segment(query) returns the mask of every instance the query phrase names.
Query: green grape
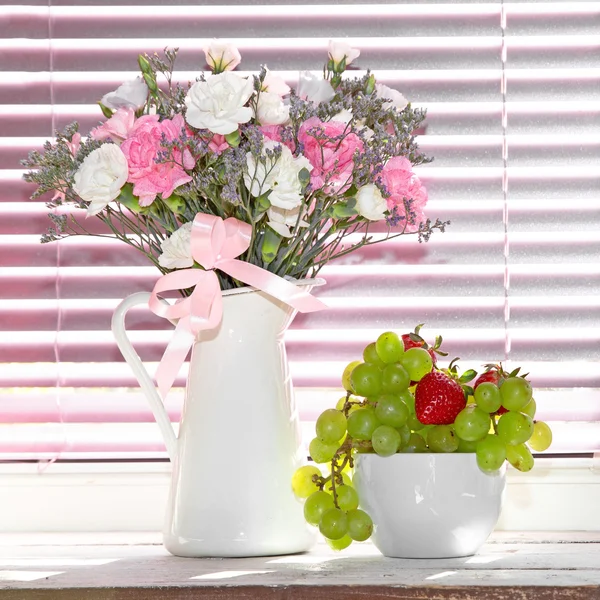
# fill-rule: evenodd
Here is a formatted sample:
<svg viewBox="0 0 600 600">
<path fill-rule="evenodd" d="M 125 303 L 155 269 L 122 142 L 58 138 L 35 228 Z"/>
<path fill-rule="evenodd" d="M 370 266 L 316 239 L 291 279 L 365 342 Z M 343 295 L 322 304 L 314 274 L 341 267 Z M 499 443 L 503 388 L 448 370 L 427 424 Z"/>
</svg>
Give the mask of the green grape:
<svg viewBox="0 0 600 600">
<path fill-rule="evenodd" d="M 399 398 L 403 401 L 408 408 L 411 413 L 415 413 L 415 400 L 414 395 L 408 389 L 404 391 L 397 394 Z"/>
<path fill-rule="evenodd" d="M 537 452 L 542 452 L 548 449 L 552 442 L 552 432 L 549 426 L 544 421 L 536 421 L 534 424 L 533 432 L 531 437 L 528 442 L 531 448 Z"/>
<path fill-rule="evenodd" d="M 411 380 L 417 382 L 421 380 L 424 376 L 432 370 L 433 364 L 432 359 L 428 351 L 423 348 L 418 347 L 414 347 L 407 350 L 403 355 L 400 361 L 402 365 L 407 371 Z"/>
<path fill-rule="evenodd" d="M 346 366 L 342 375 L 342 384 L 345 390 L 349 392 L 354 392 L 351 382 L 351 376 L 352 372 L 356 366 L 362 364 L 361 361 L 353 361 Z"/>
<path fill-rule="evenodd" d="M 316 466 L 310 465 L 305 465 L 296 470 L 292 478 L 292 489 L 297 498 L 306 498 L 318 490 L 317 484 L 313 481 L 313 477 L 316 476 L 321 477 L 322 475 L 320 470 Z"/>
<path fill-rule="evenodd" d="M 345 406 L 346 400 L 346 396 L 342 397 L 337 401 L 336 406 L 335 405 L 336 410 L 342 411 L 344 406 Z"/>
<path fill-rule="evenodd" d="M 309 444 L 309 453 L 314 462 L 318 463 L 318 464 L 330 462 L 335 454 L 339 447 L 339 443 L 326 443 L 315 437 Z"/>
<path fill-rule="evenodd" d="M 359 509 L 358 509 L 347 512 L 348 532 L 349 536 L 355 541 L 361 542 L 364 541 L 370 537 L 373 530 L 373 522 L 367 513 Z"/>
<path fill-rule="evenodd" d="M 385 393 L 398 393 L 407 390 L 410 384 L 410 378 L 405 368 L 399 363 L 393 363 L 385 366 L 382 373 L 382 391 Z"/>
<path fill-rule="evenodd" d="M 457 452 L 461 453 L 475 453 L 478 441 L 467 441 L 459 438 L 459 444 Z"/>
<path fill-rule="evenodd" d="M 534 398 L 532 398 L 528 404 L 519 411 L 525 414 L 531 418 L 534 419 L 537 408 L 536 402 Z"/>
<path fill-rule="evenodd" d="M 374 449 L 377 454 L 381 456 L 389 456 L 396 453 L 401 443 L 401 437 L 399 431 L 388 425 L 380 425 L 373 433 L 371 441 Z"/>
<path fill-rule="evenodd" d="M 494 413 L 501 407 L 502 399 L 499 388 L 493 382 L 483 382 L 477 386 L 474 392 L 474 400 L 480 410 L 489 413 Z"/>
<path fill-rule="evenodd" d="M 411 433 L 410 429 L 407 425 L 403 425 L 403 426 L 396 428 L 399 433 L 401 437 L 400 449 L 404 447 L 408 442 L 410 438 Z"/>
<path fill-rule="evenodd" d="M 420 431 L 426 426 L 420 422 L 414 413 L 410 413 L 407 422 L 408 427 L 413 431 Z"/>
<path fill-rule="evenodd" d="M 502 399 L 502 404 L 508 411 L 519 411 L 527 405 L 532 398 L 532 388 L 528 381 L 519 377 L 509 377 L 504 381 L 500 387 L 500 391 Z"/>
<path fill-rule="evenodd" d="M 316 422 L 316 433 L 318 438 L 325 443 L 332 443 L 337 442 L 343 437 L 346 432 L 346 418 L 341 411 L 334 409 L 327 409 L 319 416 Z"/>
<path fill-rule="evenodd" d="M 350 379 L 352 385 L 357 395 L 367 397 L 377 396 L 381 392 L 382 382 L 382 373 L 380 369 L 374 365 L 367 363 L 361 363 L 355 367 L 351 374 Z"/>
<path fill-rule="evenodd" d="M 427 439 L 428 445 L 431 451 L 439 453 L 448 453 L 455 452 L 458 448 L 459 440 L 452 427 L 448 425 L 435 425 L 427 433 Z"/>
<path fill-rule="evenodd" d="M 398 362 L 404 353 L 404 346 L 400 337 L 395 332 L 385 332 L 379 336 L 375 343 L 376 347 L 376 351 L 381 360 L 386 364 L 389 364 Z"/>
<path fill-rule="evenodd" d="M 518 470 L 522 472 L 528 472 L 534 467 L 534 459 L 528 447 L 524 444 L 519 444 L 517 445 L 512 445 L 506 446 L 506 456 L 509 463 Z"/>
<path fill-rule="evenodd" d="M 402 447 L 402 453 L 422 453 L 427 451 L 427 445 L 424 439 L 420 434 L 412 432 L 406 445 Z"/>
<path fill-rule="evenodd" d="M 523 443 L 530 439 L 534 430 L 533 420 L 528 416 L 522 413 L 513 411 L 509 411 L 501 416 L 497 425 L 497 432 L 498 436 L 505 444 L 514 445 Z"/>
<path fill-rule="evenodd" d="M 458 437 L 466 441 L 476 441 L 485 437 L 489 431 L 491 421 L 489 413 L 480 409 L 475 406 L 471 405 L 462 410 L 455 419 L 454 425 L 454 429 Z"/>
<path fill-rule="evenodd" d="M 345 512 L 337 508 L 331 508 L 324 513 L 319 524 L 319 529 L 322 535 L 327 538 L 333 540 L 337 540 L 341 538 L 349 532 L 349 520 Z"/>
<path fill-rule="evenodd" d="M 354 509 L 358 508 L 359 500 L 358 494 L 352 486 L 348 485 L 343 485 L 339 486 L 336 486 L 337 500 L 339 508 L 344 511 L 354 510 Z"/>
<path fill-rule="evenodd" d="M 375 413 L 380 422 L 384 425 L 388 425 L 392 427 L 400 427 L 406 423 L 409 415 L 409 411 L 407 407 L 399 397 L 391 395 L 383 395 L 378 397 L 375 409 Z"/>
<path fill-rule="evenodd" d="M 476 452 L 477 463 L 481 470 L 488 472 L 492 472 L 500 469 L 506 458 L 506 447 L 503 441 L 497 435 L 489 435 L 477 443 Z"/>
<path fill-rule="evenodd" d="M 379 356 L 377 352 L 375 341 L 366 346 L 363 352 L 363 358 L 365 363 L 369 363 L 374 365 L 383 370 L 386 365 Z"/>
<path fill-rule="evenodd" d="M 369 407 L 365 407 L 357 410 L 348 416 L 348 432 L 351 437 L 357 440 L 370 440 L 374 431 L 380 424 L 380 423 L 376 416 L 374 408 Z"/>
<path fill-rule="evenodd" d="M 311 525 L 318 526 L 324 514 L 331 509 L 335 508 L 333 499 L 330 495 L 323 491 L 317 491 L 308 497 L 304 505 L 304 516 L 306 521 Z"/>
<path fill-rule="evenodd" d="M 353 540 L 347 533 L 341 538 L 337 540 L 331 540 L 326 538 L 326 542 L 332 549 L 336 551 L 340 551 L 345 549 L 350 546 Z"/>
</svg>

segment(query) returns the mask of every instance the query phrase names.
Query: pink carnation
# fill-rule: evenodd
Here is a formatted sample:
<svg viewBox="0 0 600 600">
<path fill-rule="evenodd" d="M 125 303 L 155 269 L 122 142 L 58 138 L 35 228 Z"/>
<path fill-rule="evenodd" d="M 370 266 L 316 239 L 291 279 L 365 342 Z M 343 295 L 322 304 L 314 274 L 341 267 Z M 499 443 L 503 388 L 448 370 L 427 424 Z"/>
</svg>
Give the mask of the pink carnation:
<svg viewBox="0 0 600 600">
<path fill-rule="evenodd" d="M 363 152 L 363 143 L 357 135 L 349 131 L 346 123 L 335 121 L 322 122 L 316 117 L 312 117 L 301 125 L 298 135 L 299 142 L 303 145 L 303 155 L 307 157 L 313 166 L 311 173 L 311 185 L 313 189 L 322 189 L 327 194 L 343 193 L 351 186 L 354 166 L 353 157 L 356 151 Z"/>
<path fill-rule="evenodd" d="M 224 136 L 220 134 L 214 134 L 211 139 L 208 145 L 210 150 L 214 153 L 218 155 L 230 147 Z"/>
<path fill-rule="evenodd" d="M 280 143 L 286 146 L 293 152 L 295 151 L 295 144 L 292 140 L 285 142 L 282 141 L 281 135 L 282 125 L 267 125 L 265 126 L 260 126 L 259 128 L 263 134 L 265 138 L 269 139 L 276 142 Z"/>
<path fill-rule="evenodd" d="M 93 139 L 100 140 L 111 139 L 118 144 L 127 138 L 135 123 L 135 114 L 134 109 L 130 108 L 121 108 L 117 109 L 113 116 L 100 126 L 93 129 L 90 134 Z"/>
<path fill-rule="evenodd" d="M 425 221 L 424 208 L 427 202 L 427 190 L 412 170 L 412 165 L 409 160 L 404 157 L 393 157 L 387 163 L 382 170 L 379 181 L 391 195 L 387 198 L 387 205 L 390 213 L 396 208 L 396 215 L 402 219 L 397 224 L 403 228 L 406 222 L 406 231 L 411 232 L 417 231 L 421 222 Z M 408 215 L 406 205 L 405 200 L 408 204 Z"/>
<path fill-rule="evenodd" d="M 134 184 L 133 193 L 139 197 L 140 206 L 149 206 L 154 200 L 157 194 L 161 194 L 163 198 L 168 198 L 176 188 L 192 179 L 180 165 L 182 164 L 187 169 L 192 169 L 196 162 L 187 148 L 183 152 L 176 150 L 172 151 L 173 162 L 156 162 L 160 152 L 164 152 L 165 148 L 161 144 L 163 133 L 167 140 L 175 140 L 181 136 L 184 126 L 184 121 L 182 115 L 177 115 L 171 120 L 158 121 L 158 115 L 144 115 L 137 120 L 127 139 L 122 143 L 121 148 L 128 161 L 129 169 L 128 181 Z"/>
</svg>

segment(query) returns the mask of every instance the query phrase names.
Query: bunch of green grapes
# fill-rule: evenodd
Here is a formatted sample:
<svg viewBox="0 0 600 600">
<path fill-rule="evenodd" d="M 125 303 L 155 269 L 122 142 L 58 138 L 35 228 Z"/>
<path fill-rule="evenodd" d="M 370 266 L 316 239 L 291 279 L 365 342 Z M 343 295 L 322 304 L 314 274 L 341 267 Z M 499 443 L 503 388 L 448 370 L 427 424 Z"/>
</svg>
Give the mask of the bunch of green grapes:
<svg viewBox="0 0 600 600">
<path fill-rule="evenodd" d="M 368 514 L 361 510 L 358 496 L 350 478 L 356 453 L 372 452 L 384 457 L 399 453 L 444 452 L 475 452 L 479 467 L 486 472 L 498 471 L 506 459 L 516 468 L 525 471 L 533 467 L 533 458 L 526 444 L 537 451 L 544 451 L 551 443 L 551 431 L 545 423 L 534 421 L 535 407 L 530 384 L 516 371 L 508 375 L 495 364 L 476 380 L 473 388 L 466 385 L 478 375 L 470 370 L 459 378 L 454 360 L 446 370 L 437 368 L 437 355 L 446 355 L 440 350 L 441 338 L 431 348 L 419 335 L 419 325 L 413 333 L 400 336 L 393 332 L 385 332 L 363 350 L 363 361 L 350 362 L 342 376 L 342 384 L 347 393 L 338 402 L 335 408 L 325 410 L 316 421 L 316 436 L 309 444 L 309 452 L 314 463 L 326 465 L 323 473 L 317 465 L 302 466 L 293 476 L 292 487 L 297 497 L 305 500 L 304 513 L 307 522 L 317 527 L 332 548 L 342 550 L 355 541 L 364 541 L 370 537 L 374 525 Z"/>
<path fill-rule="evenodd" d="M 488 369 L 475 382 L 473 393 L 466 408 L 456 417 L 454 428 L 463 445 L 476 452 L 478 467 L 487 472 L 498 470 L 506 460 L 519 471 L 527 472 L 533 468 L 534 460 L 531 449 L 537 452 L 545 451 L 552 444 L 552 431 L 545 422 L 535 420 L 537 406 L 530 383 L 524 376 L 519 376 L 519 368 L 507 374 L 500 365 L 488 365 Z"/>
</svg>

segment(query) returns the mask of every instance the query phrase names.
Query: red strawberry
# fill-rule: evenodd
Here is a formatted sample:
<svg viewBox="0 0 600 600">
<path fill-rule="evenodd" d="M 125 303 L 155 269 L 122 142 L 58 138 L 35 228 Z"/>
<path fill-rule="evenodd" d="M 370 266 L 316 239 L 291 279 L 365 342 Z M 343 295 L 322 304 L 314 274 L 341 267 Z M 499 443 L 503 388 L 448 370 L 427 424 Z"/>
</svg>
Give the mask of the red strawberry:
<svg viewBox="0 0 600 600">
<path fill-rule="evenodd" d="M 494 383 L 495 385 L 499 384 L 501 377 L 500 372 L 497 368 L 493 368 L 487 371 L 486 371 L 479 376 L 476 380 L 473 386 L 473 389 L 476 389 L 481 383 L 488 382 Z M 509 411 L 502 406 L 493 414 L 501 415 Z"/>
<path fill-rule="evenodd" d="M 499 372 L 495 370 L 490 370 L 481 374 L 474 382 L 473 389 L 476 389 L 481 383 L 488 382 L 494 383 L 497 386 L 500 378 Z"/>
<path fill-rule="evenodd" d="M 417 385 L 415 392 L 415 405 L 416 417 L 421 423 L 437 425 L 454 423 L 456 416 L 466 407 L 466 397 L 460 384 L 456 381 L 441 371 L 432 371 L 423 377 Z"/>
<path fill-rule="evenodd" d="M 440 351 L 439 347 L 441 343 L 441 338 L 436 338 L 436 343 L 434 347 L 429 346 L 423 338 L 419 334 L 419 330 L 421 326 L 418 326 L 413 333 L 401 335 L 405 351 L 412 348 L 418 347 L 422 347 L 426 349 L 430 355 L 434 366 L 437 364 L 437 354 L 446 355 L 446 353 Z"/>
</svg>

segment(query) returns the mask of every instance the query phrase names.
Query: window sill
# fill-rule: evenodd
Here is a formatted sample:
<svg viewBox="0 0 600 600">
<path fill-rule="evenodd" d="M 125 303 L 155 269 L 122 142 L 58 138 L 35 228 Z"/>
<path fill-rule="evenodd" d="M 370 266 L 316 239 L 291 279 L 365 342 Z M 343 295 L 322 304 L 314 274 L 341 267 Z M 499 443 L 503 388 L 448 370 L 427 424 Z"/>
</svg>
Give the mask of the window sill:
<svg viewBox="0 0 600 600">
<path fill-rule="evenodd" d="M 108 600 L 185 600 L 195 598 L 230 600 L 268 599 L 273 600 L 312 600 L 323 597 L 328 600 L 375 599 L 421 600 L 425 599 L 497 600 L 517 597 L 521 600 L 596 600 L 600 595 L 600 535 L 596 533 L 580 534 L 520 534 L 496 533 L 476 556 L 456 559 L 410 560 L 385 558 L 369 543 L 355 545 L 340 554 L 321 544 L 309 553 L 291 556 L 238 559 L 185 559 L 172 557 L 158 544 L 149 543 L 148 537 L 135 534 L 110 536 L 91 534 L 38 534 L 33 541 L 29 535 L 0 535 L 0 600 Z"/>
<path fill-rule="evenodd" d="M 170 462 L 140 462 L 136 463 L 57 463 L 40 466 L 28 463 L 0 464 L 0 532 L 120 532 L 140 531 L 159 532 L 162 528 L 170 475 Z M 594 459 L 538 459 L 534 470 L 525 474 L 509 469 L 506 502 L 497 529 L 501 531 L 600 531 L 600 468 Z"/>
</svg>

